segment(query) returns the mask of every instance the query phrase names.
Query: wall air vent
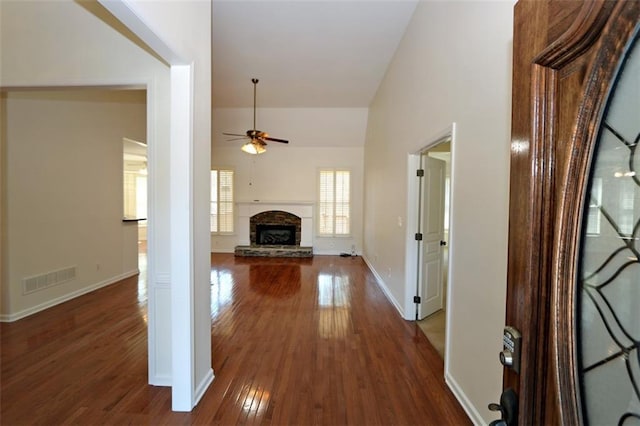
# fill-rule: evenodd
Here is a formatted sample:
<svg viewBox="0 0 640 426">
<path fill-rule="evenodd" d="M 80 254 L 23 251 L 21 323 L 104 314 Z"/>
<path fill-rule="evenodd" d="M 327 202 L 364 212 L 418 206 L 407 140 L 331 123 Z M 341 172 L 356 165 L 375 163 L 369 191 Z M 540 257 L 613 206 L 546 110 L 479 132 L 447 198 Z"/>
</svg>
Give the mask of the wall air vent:
<svg viewBox="0 0 640 426">
<path fill-rule="evenodd" d="M 65 268 L 35 276 L 29 277 L 23 279 L 23 294 L 27 294 L 65 282 L 75 279 L 76 275 L 76 266 Z"/>
</svg>

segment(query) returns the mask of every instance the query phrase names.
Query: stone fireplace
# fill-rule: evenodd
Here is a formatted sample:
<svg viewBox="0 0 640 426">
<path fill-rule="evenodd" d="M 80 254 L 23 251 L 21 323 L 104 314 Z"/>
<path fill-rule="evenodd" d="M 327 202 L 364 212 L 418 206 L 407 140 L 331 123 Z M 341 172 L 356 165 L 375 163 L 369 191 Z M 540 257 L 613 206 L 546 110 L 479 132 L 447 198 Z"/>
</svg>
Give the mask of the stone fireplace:
<svg viewBox="0 0 640 426">
<path fill-rule="evenodd" d="M 311 245 L 313 225 L 313 203 L 274 203 L 252 202 L 250 203 L 238 203 L 238 236 L 240 245 L 235 248 L 235 256 L 295 257 L 313 257 L 313 251 Z"/>
<path fill-rule="evenodd" d="M 256 214 L 250 218 L 250 245 L 286 245 L 299 246 L 301 238 L 301 218 L 289 212 L 276 210 L 271 210 Z"/>
</svg>

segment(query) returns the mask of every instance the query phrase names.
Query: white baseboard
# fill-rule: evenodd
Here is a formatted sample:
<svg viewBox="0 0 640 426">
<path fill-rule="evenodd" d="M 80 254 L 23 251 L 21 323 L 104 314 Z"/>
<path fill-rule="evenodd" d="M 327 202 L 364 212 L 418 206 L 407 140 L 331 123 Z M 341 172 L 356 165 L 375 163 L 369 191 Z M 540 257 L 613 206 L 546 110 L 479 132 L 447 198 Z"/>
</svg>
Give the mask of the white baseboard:
<svg viewBox="0 0 640 426">
<path fill-rule="evenodd" d="M 215 377 L 214 374 L 213 369 L 209 369 L 209 370 L 203 379 L 197 387 L 192 404 L 194 408 L 198 403 L 213 381 Z"/>
<path fill-rule="evenodd" d="M 343 252 L 335 250 L 319 250 L 314 248 L 313 254 L 316 255 L 325 256 L 338 256 Z"/>
<path fill-rule="evenodd" d="M 171 376 L 161 375 L 163 376 L 157 375 L 159 376 L 149 377 L 149 385 L 155 386 L 170 387 L 171 387 L 172 383 L 172 379 Z"/>
<path fill-rule="evenodd" d="M 376 279 L 379 286 L 383 291 L 383 292 L 387 298 L 398 311 L 402 318 L 404 318 L 404 311 L 403 309 L 396 299 L 395 299 L 382 278 L 375 269 L 370 262 L 367 257 L 363 255 L 362 257 L 365 263 Z"/>
<path fill-rule="evenodd" d="M 138 274 L 140 270 L 136 269 L 85 287 L 74 291 L 59 297 L 52 299 L 40 304 L 23 310 L 13 314 L 6 314 L 0 315 L 0 322 L 13 322 L 42 311 L 96 290 L 102 288 Z"/>
<path fill-rule="evenodd" d="M 447 372 L 445 372 L 445 382 L 448 386 L 466 413 L 469 417 L 473 424 L 477 426 L 486 425 L 487 423 L 482 417 L 475 407 L 470 401 L 462 389 L 458 384 L 454 378 Z"/>
</svg>

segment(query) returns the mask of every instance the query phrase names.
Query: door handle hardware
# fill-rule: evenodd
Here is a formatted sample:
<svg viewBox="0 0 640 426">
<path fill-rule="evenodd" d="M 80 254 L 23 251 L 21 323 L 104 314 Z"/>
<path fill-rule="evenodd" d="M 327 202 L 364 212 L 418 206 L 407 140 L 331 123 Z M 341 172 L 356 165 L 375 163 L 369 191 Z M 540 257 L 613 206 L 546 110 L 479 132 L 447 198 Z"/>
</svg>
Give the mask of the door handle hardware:
<svg viewBox="0 0 640 426">
<path fill-rule="evenodd" d="M 500 404 L 492 403 L 488 405 L 489 410 L 494 411 L 499 411 L 501 414 L 501 418 L 493 421 L 489 426 L 512 426 L 517 424 L 518 408 L 518 400 L 517 395 L 512 388 L 507 388 L 502 393 L 500 399 Z"/>
<path fill-rule="evenodd" d="M 441 240 L 440 242 L 440 246 L 445 246 L 447 245 L 446 241 Z"/>
</svg>

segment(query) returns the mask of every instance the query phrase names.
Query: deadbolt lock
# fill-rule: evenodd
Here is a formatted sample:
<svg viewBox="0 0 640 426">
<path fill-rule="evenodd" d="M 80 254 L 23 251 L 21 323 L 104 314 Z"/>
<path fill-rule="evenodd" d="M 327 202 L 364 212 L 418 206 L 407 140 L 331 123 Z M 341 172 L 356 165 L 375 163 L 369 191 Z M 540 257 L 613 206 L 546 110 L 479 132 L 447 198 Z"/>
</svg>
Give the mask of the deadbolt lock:
<svg viewBox="0 0 640 426">
<path fill-rule="evenodd" d="M 499 354 L 500 363 L 504 366 L 513 369 L 516 373 L 520 373 L 521 345 L 522 338 L 519 331 L 513 327 L 509 326 L 504 327 L 503 340 L 503 349 Z"/>
<path fill-rule="evenodd" d="M 504 366 L 511 367 L 513 366 L 513 355 L 511 351 L 507 350 L 503 350 L 499 355 L 500 357 L 500 361 Z"/>
</svg>

